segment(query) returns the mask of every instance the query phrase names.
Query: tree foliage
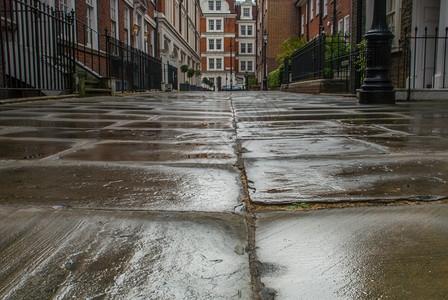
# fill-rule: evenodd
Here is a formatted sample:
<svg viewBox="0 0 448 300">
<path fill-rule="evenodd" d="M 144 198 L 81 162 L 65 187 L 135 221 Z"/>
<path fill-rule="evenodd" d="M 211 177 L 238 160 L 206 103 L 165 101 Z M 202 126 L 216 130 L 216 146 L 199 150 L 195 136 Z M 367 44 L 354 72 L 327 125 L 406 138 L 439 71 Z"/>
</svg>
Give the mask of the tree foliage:
<svg viewBox="0 0 448 300">
<path fill-rule="evenodd" d="M 186 73 L 188 70 L 188 66 L 186 65 L 182 65 L 180 68 L 180 69 L 182 73 Z"/>
<path fill-rule="evenodd" d="M 299 38 L 300 37 L 293 36 L 282 42 L 283 43 L 279 47 L 283 50 L 277 56 L 276 60 L 282 63 L 287 56 L 291 56 L 295 51 L 302 47 L 306 44 L 306 41 Z"/>
</svg>

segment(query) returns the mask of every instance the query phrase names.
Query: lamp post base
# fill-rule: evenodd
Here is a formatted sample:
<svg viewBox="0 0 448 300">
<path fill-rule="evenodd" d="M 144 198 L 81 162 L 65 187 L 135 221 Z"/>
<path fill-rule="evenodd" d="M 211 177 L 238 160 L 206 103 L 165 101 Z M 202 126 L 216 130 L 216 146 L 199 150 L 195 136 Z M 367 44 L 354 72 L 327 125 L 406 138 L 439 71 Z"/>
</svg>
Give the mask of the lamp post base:
<svg viewBox="0 0 448 300">
<path fill-rule="evenodd" d="M 267 79 L 265 77 L 262 82 L 262 90 L 267 91 L 268 89 L 267 83 Z"/>
<path fill-rule="evenodd" d="M 377 90 L 363 90 L 359 91 L 359 103 L 362 104 L 395 104 L 395 91 L 391 90 L 383 90 L 385 91 Z"/>
</svg>

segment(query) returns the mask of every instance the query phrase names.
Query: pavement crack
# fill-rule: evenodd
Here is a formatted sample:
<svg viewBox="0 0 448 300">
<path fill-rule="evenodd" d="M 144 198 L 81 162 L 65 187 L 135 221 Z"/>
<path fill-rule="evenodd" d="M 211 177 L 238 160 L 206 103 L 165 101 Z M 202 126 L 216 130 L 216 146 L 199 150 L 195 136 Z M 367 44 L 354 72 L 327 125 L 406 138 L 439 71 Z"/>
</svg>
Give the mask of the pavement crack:
<svg viewBox="0 0 448 300">
<path fill-rule="evenodd" d="M 230 97 L 231 108 L 233 117 L 232 122 L 234 133 L 236 137 L 236 147 L 235 152 L 237 159 L 236 165 L 240 171 L 240 177 L 243 189 L 244 201 L 246 207 L 245 214 L 245 219 L 247 230 L 248 240 L 247 251 L 249 258 L 249 263 L 251 278 L 251 282 L 253 297 L 255 299 L 263 299 L 261 291 L 262 287 L 257 266 L 258 261 L 256 256 L 255 235 L 256 221 L 255 210 L 251 202 L 250 197 L 249 188 L 246 171 L 242 155 L 245 151 L 238 135 L 238 126 L 234 99 Z"/>
</svg>

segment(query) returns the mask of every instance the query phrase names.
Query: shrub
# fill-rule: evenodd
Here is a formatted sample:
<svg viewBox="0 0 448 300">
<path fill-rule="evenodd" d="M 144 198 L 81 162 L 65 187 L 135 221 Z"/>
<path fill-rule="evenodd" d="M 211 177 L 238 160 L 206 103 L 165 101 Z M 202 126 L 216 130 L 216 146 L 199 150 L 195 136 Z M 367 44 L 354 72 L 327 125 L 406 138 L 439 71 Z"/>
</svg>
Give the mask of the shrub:
<svg viewBox="0 0 448 300">
<path fill-rule="evenodd" d="M 273 71 L 268 74 L 268 86 L 270 89 L 274 89 L 275 88 L 280 87 L 280 75 L 284 67 L 284 66 L 282 63 L 279 68 Z"/>
<path fill-rule="evenodd" d="M 248 81 L 249 89 L 254 85 L 258 84 L 258 82 L 256 78 L 249 78 Z"/>
</svg>

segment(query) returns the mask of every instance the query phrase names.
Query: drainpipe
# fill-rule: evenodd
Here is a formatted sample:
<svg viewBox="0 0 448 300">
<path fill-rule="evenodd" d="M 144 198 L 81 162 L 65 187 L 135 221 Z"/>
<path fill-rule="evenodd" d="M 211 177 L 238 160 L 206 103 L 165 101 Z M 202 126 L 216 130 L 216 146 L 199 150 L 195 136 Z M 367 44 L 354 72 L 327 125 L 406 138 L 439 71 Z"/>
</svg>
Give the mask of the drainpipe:
<svg viewBox="0 0 448 300">
<path fill-rule="evenodd" d="M 156 0 L 158 1 L 155 1 L 155 9 L 156 15 L 155 19 L 156 23 L 156 27 L 155 34 L 156 36 L 154 40 L 155 40 L 155 46 L 154 44 L 155 50 L 155 57 L 160 59 L 159 54 L 160 56 L 159 41 L 159 30 L 158 15 L 159 13 L 158 8 L 158 4 L 160 0 Z M 162 67 L 163 69 L 163 66 Z"/>
<path fill-rule="evenodd" d="M 319 35 L 320 35 L 323 29 L 323 4 L 324 0 L 320 0 L 319 5 L 320 3 L 319 11 L 320 9 L 319 14 Z"/>
<path fill-rule="evenodd" d="M 361 0 L 357 0 L 357 29 L 356 42 L 357 44 L 361 42 L 362 38 L 362 31 L 363 13 L 363 1 Z"/>
<path fill-rule="evenodd" d="M 309 0 L 307 0 L 306 11 L 306 17 L 307 33 L 307 41 L 309 41 L 309 15 L 310 9 L 309 4 Z"/>
<path fill-rule="evenodd" d="M 330 34 L 335 35 L 336 35 L 337 31 L 337 4 L 337 0 L 334 0 L 333 5 L 333 32 Z M 352 14 L 351 15 L 352 17 Z"/>
</svg>

